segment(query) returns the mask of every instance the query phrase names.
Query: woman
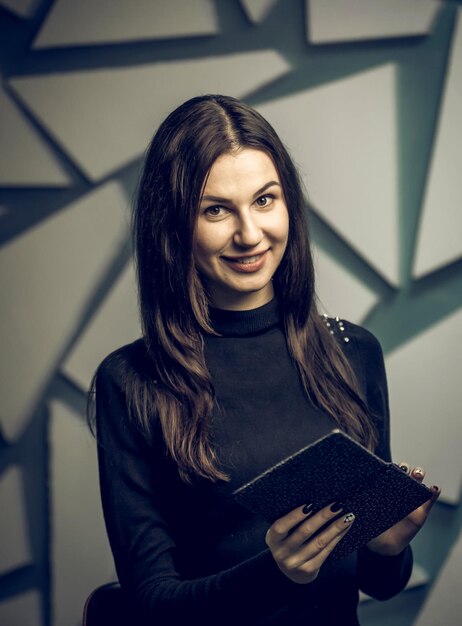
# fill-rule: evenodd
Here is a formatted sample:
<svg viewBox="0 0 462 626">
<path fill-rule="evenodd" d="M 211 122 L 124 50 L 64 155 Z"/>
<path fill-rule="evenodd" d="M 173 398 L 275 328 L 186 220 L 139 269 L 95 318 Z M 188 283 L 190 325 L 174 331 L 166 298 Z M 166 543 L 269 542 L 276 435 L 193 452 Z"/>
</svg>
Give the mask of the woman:
<svg viewBox="0 0 462 626">
<path fill-rule="evenodd" d="M 156 624 L 300 624 L 357 624 L 358 588 L 379 599 L 387 599 L 405 587 L 413 565 L 409 542 L 424 522 L 439 489 L 434 488 L 434 498 L 344 561 L 331 561 L 326 557 L 354 523 L 354 513 L 336 502 L 315 513 L 306 503 L 268 527 L 263 520 L 234 504 L 232 491 L 275 463 L 337 426 L 390 461 L 387 392 L 381 348 L 370 332 L 351 324 L 322 318 L 316 308 L 313 267 L 308 239 L 304 198 L 294 165 L 274 130 L 256 111 L 231 97 L 205 96 L 191 99 L 170 114 L 155 134 L 146 158 L 133 224 L 143 338 L 108 355 L 95 374 L 97 429 L 102 499 L 108 533 L 120 581 L 145 623 Z M 416 468 L 413 477 L 423 480 L 423 471 Z M 325 529 L 313 539 L 312 534 L 326 524 Z"/>
</svg>

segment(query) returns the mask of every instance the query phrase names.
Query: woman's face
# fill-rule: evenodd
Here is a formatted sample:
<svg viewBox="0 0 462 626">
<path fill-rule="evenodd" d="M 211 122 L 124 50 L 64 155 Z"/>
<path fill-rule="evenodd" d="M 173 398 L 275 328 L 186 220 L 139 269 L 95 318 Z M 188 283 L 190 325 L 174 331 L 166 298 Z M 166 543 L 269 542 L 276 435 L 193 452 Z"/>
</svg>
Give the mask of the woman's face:
<svg viewBox="0 0 462 626">
<path fill-rule="evenodd" d="M 289 226 L 288 212 L 278 174 L 271 158 L 261 150 L 245 148 L 237 152 L 222 154 L 213 164 L 205 185 L 197 218 L 194 245 L 194 257 L 196 265 L 206 285 L 213 306 L 230 310 L 245 310 L 258 307 L 270 301 L 274 294 L 271 280 L 280 263 L 287 245 Z"/>
</svg>

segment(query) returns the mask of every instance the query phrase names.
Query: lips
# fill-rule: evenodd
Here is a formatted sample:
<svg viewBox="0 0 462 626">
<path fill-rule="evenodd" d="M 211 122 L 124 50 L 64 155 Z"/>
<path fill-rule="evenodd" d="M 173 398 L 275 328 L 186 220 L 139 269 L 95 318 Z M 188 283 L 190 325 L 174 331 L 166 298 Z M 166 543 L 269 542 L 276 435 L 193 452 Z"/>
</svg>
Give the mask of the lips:
<svg viewBox="0 0 462 626">
<path fill-rule="evenodd" d="M 245 273 L 251 273 L 259 271 L 264 265 L 266 260 L 266 253 L 269 251 L 267 250 L 255 255 L 250 256 L 234 257 L 227 257 L 225 256 L 221 257 L 224 262 L 234 270 L 238 272 Z"/>
<path fill-rule="evenodd" d="M 256 256 L 248 257 L 243 257 L 236 259 L 227 259 L 233 261 L 231 262 L 236 262 L 244 264 L 248 264 L 257 262 L 260 259 L 261 255 L 254 255 Z"/>
</svg>

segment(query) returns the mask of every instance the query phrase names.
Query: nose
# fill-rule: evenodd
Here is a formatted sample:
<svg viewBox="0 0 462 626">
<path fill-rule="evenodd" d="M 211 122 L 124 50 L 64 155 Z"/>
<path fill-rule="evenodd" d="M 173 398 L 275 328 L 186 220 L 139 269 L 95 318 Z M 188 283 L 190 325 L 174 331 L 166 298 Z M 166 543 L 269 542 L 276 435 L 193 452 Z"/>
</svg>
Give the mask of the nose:
<svg viewBox="0 0 462 626">
<path fill-rule="evenodd" d="M 234 235 L 234 243 L 238 246 L 244 248 L 251 248 L 256 246 L 263 240 L 263 233 L 256 217 L 249 213 L 240 216 Z"/>
</svg>

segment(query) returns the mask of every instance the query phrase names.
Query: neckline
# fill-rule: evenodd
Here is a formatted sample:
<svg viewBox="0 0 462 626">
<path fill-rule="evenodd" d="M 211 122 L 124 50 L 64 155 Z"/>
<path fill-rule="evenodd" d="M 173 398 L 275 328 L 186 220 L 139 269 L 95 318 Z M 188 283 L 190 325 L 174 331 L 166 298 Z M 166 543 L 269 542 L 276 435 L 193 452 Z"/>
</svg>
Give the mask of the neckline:
<svg viewBox="0 0 462 626">
<path fill-rule="evenodd" d="M 280 314 L 278 300 L 275 298 L 266 304 L 251 310 L 237 311 L 219 309 L 210 307 L 210 317 L 212 326 L 220 335 L 229 336 L 242 337 L 256 335 L 263 333 L 279 324 L 280 320 Z"/>
</svg>

